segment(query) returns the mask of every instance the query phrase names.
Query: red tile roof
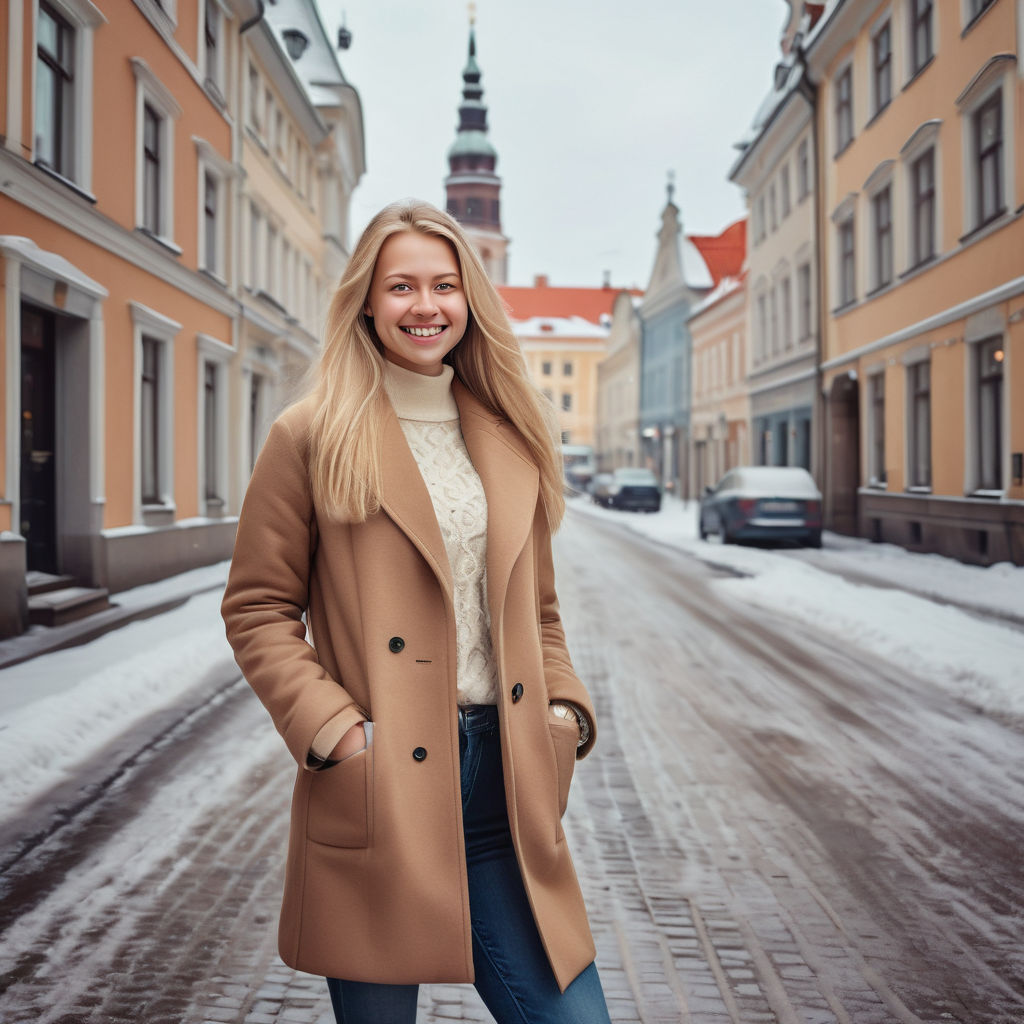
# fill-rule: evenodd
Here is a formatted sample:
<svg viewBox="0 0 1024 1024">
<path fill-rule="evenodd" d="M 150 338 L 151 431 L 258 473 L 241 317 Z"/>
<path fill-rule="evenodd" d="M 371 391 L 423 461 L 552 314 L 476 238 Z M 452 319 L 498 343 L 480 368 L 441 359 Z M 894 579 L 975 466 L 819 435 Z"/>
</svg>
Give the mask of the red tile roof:
<svg viewBox="0 0 1024 1024">
<path fill-rule="evenodd" d="M 688 235 L 689 239 L 696 246 L 704 261 L 716 287 L 724 277 L 739 277 L 746 255 L 746 218 L 742 218 L 729 226 L 719 236 Z"/>
<path fill-rule="evenodd" d="M 566 287 L 548 286 L 546 277 L 537 276 L 534 286 L 498 286 L 498 291 L 506 306 L 510 317 L 515 320 L 524 320 L 534 317 L 568 317 L 577 316 L 593 323 L 600 323 L 602 315 L 611 315 L 616 297 L 623 289 L 611 286 L 605 287 Z M 627 289 L 632 296 L 643 296 L 642 289 Z"/>
</svg>

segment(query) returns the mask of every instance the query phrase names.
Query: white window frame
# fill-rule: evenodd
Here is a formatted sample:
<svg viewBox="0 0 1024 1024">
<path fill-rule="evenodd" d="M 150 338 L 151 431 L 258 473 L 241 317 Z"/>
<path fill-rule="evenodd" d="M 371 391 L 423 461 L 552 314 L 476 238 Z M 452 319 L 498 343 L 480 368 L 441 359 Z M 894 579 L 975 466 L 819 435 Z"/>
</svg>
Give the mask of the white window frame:
<svg viewBox="0 0 1024 1024">
<path fill-rule="evenodd" d="M 200 0 L 198 7 L 197 49 L 199 74 L 205 91 L 222 108 L 226 106 L 228 74 L 227 42 L 230 37 L 232 16 L 229 9 L 217 0 Z M 219 20 L 215 64 L 214 68 L 208 67 L 205 33 L 206 14 L 207 8 L 212 8 Z"/>
<path fill-rule="evenodd" d="M 796 285 L 795 289 L 797 345 L 801 345 L 814 338 L 815 334 L 815 304 L 816 298 L 815 291 L 814 262 L 809 258 L 798 261 L 794 275 Z M 802 322 L 805 306 L 801 292 L 801 280 L 805 276 L 802 272 L 806 267 L 807 301 L 806 305 L 807 313 L 807 322 L 805 326 Z"/>
<path fill-rule="evenodd" d="M 906 61 L 906 73 L 904 84 L 908 83 L 933 62 L 939 47 L 939 32 L 940 26 L 936 11 L 938 4 L 941 0 L 933 0 L 929 14 L 930 44 L 930 54 L 920 66 L 916 66 L 915 10 L 916 0 L 906 0 L 905 7 L 905 16 L 902 20 L 906 34 L 906 45 L 903 49 Z"/>
<path fill-rule="evenodd" d="M 222 284 L 226 284 L 228 279 L 228 243 L 232 219 L 230 206 L 231 194 L 230 182 L 235 173 L 235 166 L 224 157 L 206 140 L 193 136 L 197 154 L 197 196 L 198 231 L 197 262 L 198 267 L 214 277 Z M 215 180 L 217 193 L 216 248 L 212 259 L 207 251 L 205 224 L 205 181 L 208 174 Z"/>
<path fill-rule="evenodd" d="M 867 214 L 867 294 L 871 295 L 896 283 L 898 275 L 898 268 L 902 265 L 898 242 L 900 235 L 897 224 L 899 206 L 896 182 L 896 161 L 888 159 L 880 163 L 865 182 L 862 191 L 865 197 Z M 877 228 L 875 214 L 877 198 L 887 187 L 890 191 L 890 243 L 891 249 L 890 280 L 884 284 L 880 280 L 880 270 L 877 257 Z"/>
<path fill-rule="evenodd" d="M 72 86 L 70 156 L 71 164 L 68 175 L 47 168 L 48 172 L 73 184 L 91 197 L 92 183 L 94 44 L 94 31 L 108 22 L 104 14 L 88 0 L 48 0 L 51 6 L 65 18 L 74 32 Z M 7 94 L 8 149 L 22 136 L 22 119 L 23 103 L 21 78 L 12 80 L 19 61 L 11 60 Z M 38 3 L 33 3 L 32 44 L 26 49 L 31 61 L 30 75 L 32 95 L 30 122 L 28 126 L 28 145 L 35 159 L 36 51 L 38 16 Z M 10 33 L 9 44 L 19 55 L 24 51 L 21 37 L 23 21 L 15 18 L 14 14 L 19 5 L 12 4 L 9 25 Z"/>
<path fill-rule="evenodd" d="M 814 190 L 814 155 L 810 142 L 810 137 L 806 135 L 797 142 L 796 153 L 797 177 L 796 188 L 796 200 L 798 204 L 812 194 Z M 804 173 L 806 163 L 806 176 Z"/>
<path fill-rule="evenodd" d="M 1002 222 L 1002 216 L 998 216 L 985 225 L 980 225 L 977 198 L 977 169 L 974 144 L 974 114 L 988 101 L 1001 90 L 1002 142 L 1002 182 L 1004 215 L 1013 209 L 1014 198 L 1017 194 L 1016 169 L 1014 165 L 1015 142 L 1014 133 L 1015 90 L 1014 73 L 1018 59 L 1009 54 L 1001 54 L 990 58 L 983 68 L 975 75 L 957 98 L 956 103 L 961 119 L 963 158 L 963 224 L 962 239 L 979 229 Z"/>
<path fill-rule="evenodd" d="M 904 208 L 907 212 L 906 222 L 900 235 L 903 257 L 896 265 L 905 267 L 907 271 L 932 263 L 943 252 L 942 191 L 942 165 L 940 143 L 942 121 L 934 118 L 918 126 L 900 150 L 901 174 L 904 184 L 902 191 L 905 197 Z M 929 150 L 933 150 L 934 195 L 933 213 L 934 255 L 922 262 L 915 262 L 915 185 L 912 165 Z"/>
<path fill-rule="evenodd" d="M 872 120 L 883 112 L 897 96 L 897 83 L 901 80 L 898 76 L 897 57 L 899 50 L 897 42 L 897 26 L 890 7 L 886 7 L 875 19 L 870 30 L 870 39 L 868 56 L 870 73 L 868 86 L 870 95 L 870 116 Z M 889 32 L 889 97 L 884 106 L 880 106 L 880 99 L 877 93 L 875 50 L 877 38 L 887 25 Z"/>
<path fill-rule="evenodd" d="M 882 387 L 882 458 L 885 462 L 888 439 L 885 435 L 885 423 L 887 415 L 889 397 L 884 365 L 869 368 L 865 373 L 866 410 L 866 466 L 868 487 L 885 490 L 887 486 L 887 473 L 886 466 L 878 467 L 876 455 L 877 427 L 875 417 L 875 389 L 880 379 Z"/>
<path fill-rule="evenodd" d="M 833 310 L 839 310 L 853 306 L 857 300 L 857 283 L 860 277 L 858 263 L 860 241 L 857 237 L 857 224 L 862 218 L 857 218 L 857 193 L 849 193 L 835 209 L 830 217 L 834 227 L 831 233 L 831 242 L 834 258 L 831 262 L 833 267 Z M 843 256 L 841 238 L 843 225 L 851 219 L 853 223 L 854 251 L 853 255 L 854 267 L 853 296 L 847 300 L 843 297 Z"/>
<path fill-rule="evenodd" d="M 144 108 L 148 103 L 161 118 L 160 127 L 161 162 L 160 169 L 161 180 L 160 229 L 154 236 L 178 254 L 182 251 L 173 241 L 174 211 L 174 146 L 175 124 L 182 114 L 182 109 L 168 89 L 159 81 L 142 58 L 132 57 L 131 62 L 136 81 L 135 204 L 135 222 L 138 229 L 149 235 L 153 234 L 144 228 Z"/>
<path fill-rule="evenodd" d="M 853 62 L 852 57 L 844 61 L 833 76 L 831 82 L 831 107 L 829 119 L 831 126 L 832 143 L 831 150 L 834 158 L 845 151 L 857 137 L 856 106 L 856 83 L 853 71 Z M 850 137 L 840 145 L 838 106 L 839 81 L 848 71 L 850 75 Z"/>
<path fill-rule="evenodd" d="M 133 385 L 133 454 L 134 464 L 133 519 L 136 524 L 163 525 L 173 521 L 175 511 L 174 492 L 174 343 L 183 326 L 169 317 L 133 301 L 130 305 L 133 327 L 134 362 Z M 142 504 L 141 378 L 143 365 L 143 335 L 158 341 L 160 353 L 158 424 L 158 480 L 157 487 L 161 501 L 156 504 Z"/>
<path fill-rule="evenodd" d="M 229 483 L 228 462 L 229 457 L 228 430 L 228 389 L 230 380 L 229 367 L 235 353 L 231 346 L 208 335 L 199 332 L 197 336 L 198 387 L 197 406 L 197 492 L 203 513 L 208 517 L 218 517 L 226 510 Z M 216 495 L 210 499 L 206 493 L 206 417 L 205 384 L 207 363 L 213 365 L 216 373 L 216 415 L 218 431 L 216 439 Z"/>
<path fill-rule="evenodd" d="M 244 89 L 245 115 L 245 124 L 256 138 L 262 138 L 265 130 L 264 98 L 262 76 L 259 66 L 249 55 L 246 64 L 246 72 Z M 255 89 L 253 83 L 253 73 L 255 73 Z"/>
<path fill-rule="evenodd" d="M 257 293 L 263 288 L 265 277 L 265 253 L 267 217 L 264 211 L 256 199 L 249 197 L 245 227 L 247 255 L 247 286 L 253 294 Z"/>
<path fill-rule="evenodd" d="M 1011 356 L 1012 347 L 1007 343 L 1008 329 L 1002 308 L 991 307 L 968 318 L 964 334 L 965 371 L 963 377 L 965 390 L 964 419 L 965 442 L 964 483 L 965 494 L 992 497 L 1002 496 L 1010 479 L 1010 402 L 1009 387 L 1013 372 Z M 1003 487 L 999 490 L 982 490 L 978 462 L 978 364 L 977 346 L 994 338 L 1001 338 L 1004 355 L 1003 366 L 1003 388 L 1000 444 L 1002 457 L 1000 471 Z"/>
<path fill-rule="evenodd" d="M 902 361 L 905 369 L 905 387 L 904 482 L 905 490 L 915 493 L 931 493 L 934 485 L 933 460 L 934 448 L 933 444 L 934 426 L 934 377 L 930 346 L 921 344 L 903 355 Z M 913 475 L 916 460 L 915 445 L 917 438 L 915 418 L 915 394 L 913 386 L 913 377 L 917 367 L 923 365 L 929 365 L 929 484 L 921 484 L 914 482 Z"/>
</svg>

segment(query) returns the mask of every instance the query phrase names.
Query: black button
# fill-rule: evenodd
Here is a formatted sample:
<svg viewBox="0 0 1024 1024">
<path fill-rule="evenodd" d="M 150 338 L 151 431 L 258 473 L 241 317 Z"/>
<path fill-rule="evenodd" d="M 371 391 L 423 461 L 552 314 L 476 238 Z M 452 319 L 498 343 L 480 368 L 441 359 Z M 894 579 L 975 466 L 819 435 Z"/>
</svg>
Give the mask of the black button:
<svg viewBox="0 0 1024 1024">
<path fill-rule="evenodd" d="M 524 689 L 522 683 L 516 682 L 513 687 L 511 693 L 513 703 L 518 702 L 522 696 Z"/>
<path fill-rule="evenodd" d="M 416 761 L 421 762 L 425 760 L 427 756 L 427 750 L 421 746 L 414 749 L 412 756 Z"/>
<path fill-rule="evenodd" d="M 392 653 L 399 653 L 404 649 L 405 645 L 404 639 L 398 636 L 395 636 L 390 639 L 388 644 L 389 648 Z"/>
</svg>

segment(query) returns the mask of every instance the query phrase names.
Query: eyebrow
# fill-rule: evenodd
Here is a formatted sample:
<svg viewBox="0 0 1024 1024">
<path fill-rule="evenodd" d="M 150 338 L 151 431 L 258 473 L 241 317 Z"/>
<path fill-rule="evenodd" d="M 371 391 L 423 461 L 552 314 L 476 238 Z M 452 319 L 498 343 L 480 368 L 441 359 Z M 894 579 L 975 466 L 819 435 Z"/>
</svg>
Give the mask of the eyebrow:
<svg viewBox="0 0 1024 1024">
<path fill-rule="evenodd" d="M 384 277 L 383 280 L 387 281 L 392 279 L 405 280 L 417 280 L 417 275 L 400 272 L 395 272 Z M 459 278 L 459 273 L 454 271 L 441 274 L 435 276 L 432 280 L 437 281 L 447 278 Z"/>
</svg>

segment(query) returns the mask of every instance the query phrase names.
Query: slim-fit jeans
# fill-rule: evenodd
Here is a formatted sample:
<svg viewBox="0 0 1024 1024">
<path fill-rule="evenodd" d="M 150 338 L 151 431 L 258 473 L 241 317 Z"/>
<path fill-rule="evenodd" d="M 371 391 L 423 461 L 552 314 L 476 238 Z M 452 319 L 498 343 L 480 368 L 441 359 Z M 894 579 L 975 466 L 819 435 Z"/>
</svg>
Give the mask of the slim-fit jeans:
<svg viewBox="0 0 1024 1024">
<path fill-rule="evenodd" d="M 497 712 L 494 706 L 475 706 L 459 710 L 461 783 L 472 931 L 475 987 L 498 1024 L 611 1024 L 595 963 L 591 964 L 561 993 L 545 953 L 527 899 L 512 842 L 507 817 Z M 419 986 L 354 982 L 328 978 L 328 984 L 337 1024 L 415 1024 Z"/>
</svg>

